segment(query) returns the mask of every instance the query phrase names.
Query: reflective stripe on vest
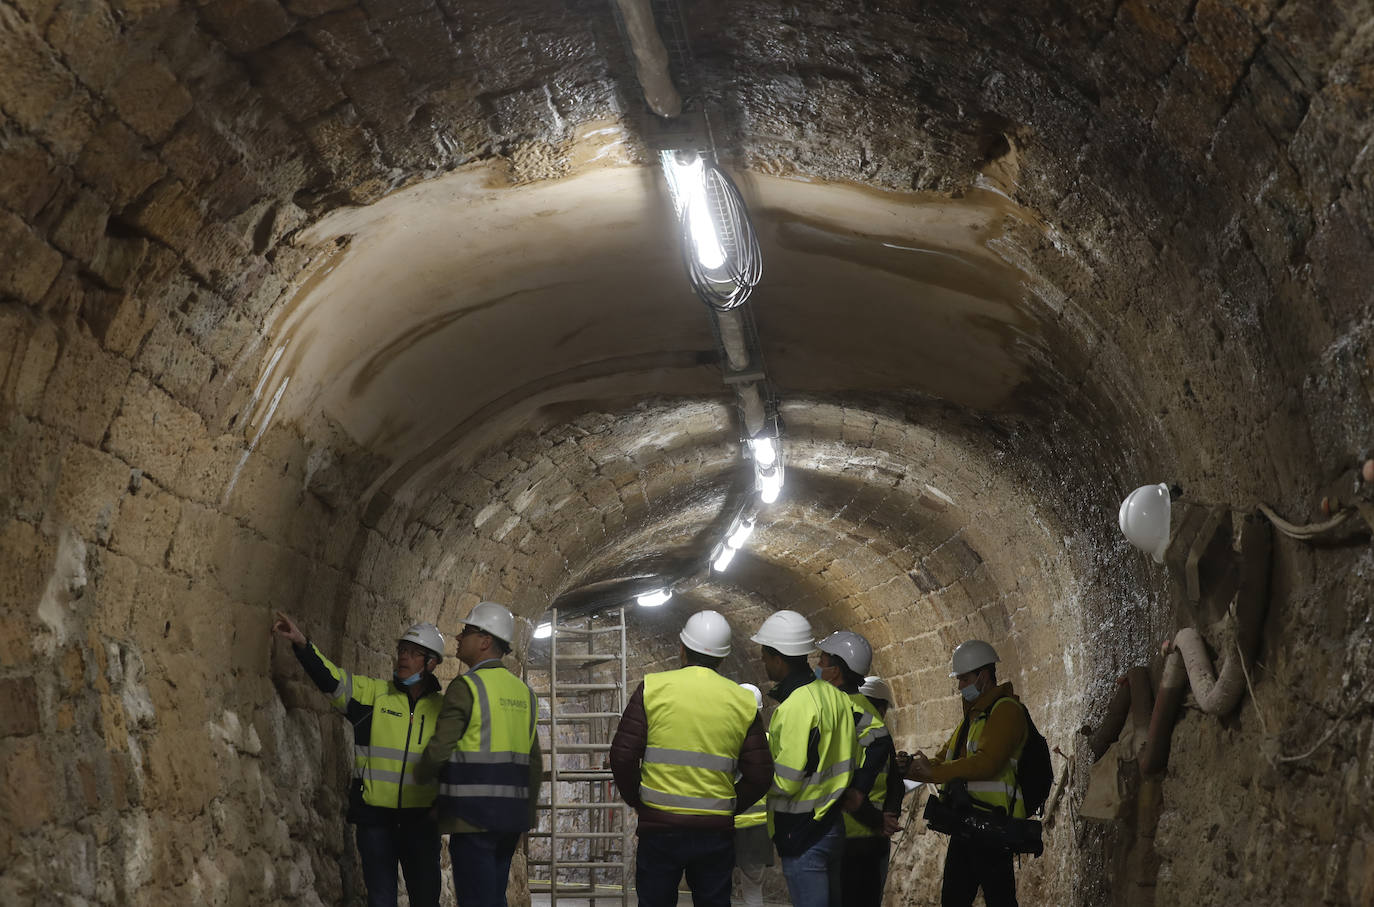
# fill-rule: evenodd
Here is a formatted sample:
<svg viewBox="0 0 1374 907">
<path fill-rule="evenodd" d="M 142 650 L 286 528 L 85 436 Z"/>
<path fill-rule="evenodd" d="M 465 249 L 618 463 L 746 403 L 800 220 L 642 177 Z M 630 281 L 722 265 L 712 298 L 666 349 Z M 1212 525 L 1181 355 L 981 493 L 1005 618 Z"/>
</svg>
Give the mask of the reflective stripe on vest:
<svg viewBox="0 0 1374 907">
<path fill-rule="evenodd" d="M 890 736 L 881 717 L 874 711 L 858 712 L 858 720 L 856 724 L 856 731 L 858 738 L 858 746 L 863 749 L 878 739 Z M 872 704 L 867 702 L 867 697 L 860 694 L 851 694 L 851 699 L 854 695 L 862 697 L 869 708 L 873 709 Z"/>
<path fill-rule="evenodd" d="M 335 689 L 331 695 L 331 700 L 336 702 L 340 708 L 343 708 L 352 697 L 353 689 L 353 675 L 345 669 L 340 669 L 341 675 L 339 682 Z"/>
<path fill-rule="evenodd" d="M 864 768 L 868 756 L 866 747 L 875 741 L 890 736 L 884 720 L 875 707 L 864 694 L 854 693 L 850 697 L 856 719 L 856 730 L 859 736 L 858 768 Z M 886 798 L 888 779 L 887 766 L 884 766 L 877 774 L 868 798 L 881 813 Z M 849 838 L 874 837 L 881 835 L 881 829 L 873 829 L 856 820 L 851 814 L 844 814 L 845 835 Z"/>
<path fill-rule="evenodd" d="M 738 754 L 758 711 L 752 695 L 710 668 L 691 666 L 677 670 L 650 674 L 644 678 L 644 704 L 647 723 L 647 741 L 641 769 L 641 797 L 646 804 L 668 812 L 695 815 L 731 815 L 735 809 L 734 784 Z"/>
<path fill-rule="evenodd" d="M 1025 734 L 1014 750 L 1012 757 L 995 778 L 978 781 L 967 781 L 967 788 L 972 799 L 993 808 L 1000 808 L 1005 812 L 1012 807 L 1012 797 L 1016 790 L 1016 768 L 1025 740 Z M 965 744 L 966 756 L 978 752 L 978 746 L 988 715 L 1005 702 L 1010 702 L 1012 707 L 1021 708 L 1020 703 L 1005 697 L 998 700 L 986 711 L 971 720 Z M 1013 816 L 1025 818 L 1024 799 L 1018 796 L 1014 805 Z M 958 732 L 950 742 L 946 755 L 946 762 L 954 759 L 954 750 Z"/>
<path fill-rule="evenodd" d="M 774 782 L 767 798 L 772 832 L 772 816 L 777 813 L 800 814 L 813 813 L 818 819 L 826 815 L 839 799 L 852 778 L 857 746 L 854 718 L 849 697 L 828 683 L 816 680 L 797 688 L 774 711 L 770 724 L 769 740 L 774 762 Z M 818 732 L 819 761 L 814 771 L 805 772 L 812 729 Z"/>
<path fill-rule="evenodd" d="M 747 809 L 734 817 L 734 825 L 738 829 L 761 826 L 767 823 L 767 809 L 766 800 L 762 798 Z"/>
<path fill-rule="evenodd" d="M 460 818 L 481 828 L 499 832 L 526 831 L 529 827 L 530 757 L 536 734 L 537 707 L 532 689 L 501 665 L 470 670 L 460 678 L 473 691 L 473 705 L 468 724 L 454 751 L 441 768 L 438 803 L 441 816 Z"/>
</svg>

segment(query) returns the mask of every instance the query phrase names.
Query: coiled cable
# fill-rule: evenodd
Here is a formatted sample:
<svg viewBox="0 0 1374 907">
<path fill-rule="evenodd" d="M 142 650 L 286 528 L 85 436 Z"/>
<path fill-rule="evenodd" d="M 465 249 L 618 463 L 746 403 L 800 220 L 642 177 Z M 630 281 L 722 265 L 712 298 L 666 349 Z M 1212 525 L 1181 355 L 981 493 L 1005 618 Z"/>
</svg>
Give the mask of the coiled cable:
<svg viewBox="0 0 1374 907">
<path fill-rule="evenodd" d="M 717 311 L 728 311 L 743 304 L 762 277 L 762 259 L 756 234 L 746 206 L 734 181 L 712 160 L 703 160 L 701 176 L 705 192 L 683 206 L 680 216 L 681 249 L 689 279 L 698 298 Z M 709 267 L 700 260 L 692 231 L 693 205 L 706 204 L 724 255 L 720 266 Z"/>
</svg>

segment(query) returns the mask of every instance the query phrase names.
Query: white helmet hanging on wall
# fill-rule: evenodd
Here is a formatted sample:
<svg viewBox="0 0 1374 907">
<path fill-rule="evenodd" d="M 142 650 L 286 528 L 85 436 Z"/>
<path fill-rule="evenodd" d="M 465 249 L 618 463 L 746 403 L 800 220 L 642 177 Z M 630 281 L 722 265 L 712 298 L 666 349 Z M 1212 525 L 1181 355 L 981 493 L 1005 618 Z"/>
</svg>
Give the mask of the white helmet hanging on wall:
<svg viewBox="0 0 1374 907">
<path fill-rule="evenodd" d="M 429 650 L 442 663 L 445 649 L 445 641 L 443 636 L 434 624 L 427 622 L 421 622 L 410 627 L 397 642 L 410 642 Z"/>
<path fill-rule="evenodd" d="M 996 651 L 989 643 L 981 640 L 969 640 L 959 645 L 953 652 L 951 678 L 978 670 L 983 667 L 1000 661 Z"/>
<path fill-rule="evenodd" d="M 872 658 L 872 647 L 863 636 L 852 631 L 842 630 L 831 634 L 817 645 L 818 650 L 839 658 L 853 673 L 863 676 L 870 669 Z"/>
<path fill-rule="evenodd" d="M 797 611 L 783 610 L 774 613 L 764 621 L 759 630 L 750 641 L 773 648 L 783 655 L 795 656 L 806 655 L 815 649 L 813 633 L 808 620 Z"/>
<path fill-rule="evenodd" d="M 1150 555 L 1158 563 L 1164 563 L 1164 555 L 1170 540 L 1171 494 L 1168 484 L 1161 483 L 1139 487 L 1132 492 L 1123 500 L 1119 510 L 1119 524 L 1121 532 L 1136 548 Z"/>
<path fill-rule="evenodd" d="M 729 624 L 721 614 L 713 610 L 704 610 L 694 614 L 689 618 L 680 634 L 680 641 L 688 649 L 701 654 L 714 657 L 724 657 L 730 653 L 732 636 Z"/>
<path fill-rule="evenodd" d="M 510 646 L 514 636 L 514 618 L 511 611 L 500 604 L 484 601 L 477 604 L 472 610 L 465 622 L 467 626 L 486 632 Z"/>
</svg>

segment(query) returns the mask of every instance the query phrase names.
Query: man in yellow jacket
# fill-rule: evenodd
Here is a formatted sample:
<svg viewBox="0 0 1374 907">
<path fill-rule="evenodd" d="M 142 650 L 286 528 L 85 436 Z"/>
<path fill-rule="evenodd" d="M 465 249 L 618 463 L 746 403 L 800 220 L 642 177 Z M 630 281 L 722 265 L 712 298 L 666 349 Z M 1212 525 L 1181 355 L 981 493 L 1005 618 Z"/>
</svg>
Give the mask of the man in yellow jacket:
<svg viewBox="0 0 1374 907">
<path fill-rule="evenodd" d="M 685 874 L 695 907 L 729 907 L 734 857 L 734 817 L 766 794 L 773 771 L 755 697 L 716 672 L 721 661 L 731 651 L 732 637 L 726 618 L 711 609 L 692 615 L 679 635 L 683 668 L 649 674 L 631 696 L 612 741 L 609 761 L 620 795 L 638 813 L 636 889 L 640 907 L 674 907 L 678 901 L 678 884 Z"/>
<path fill-rule="evenodd" d="M 953 781 L 965 781 L 970 798 L 983 807 L 996 808 L 1021 819 L 1025 816 L 1024 802 L 1017 796 L 1016 765 L 1029 733 L 1024 709 L 1009 683 L 997 684 L 995 664 L 1000 660 L 992 645 L 980 640 L 968 640 L 955 649 L 951 675 L 963 699 L 964 719 L 939 753 L 932 759 L 919 752 L 913 756 L 907 775 L 911 780 L 936 783 L 946 787 Z M 986 846 L 960 837 L 952 837 L 947 850 L 942 888 L 942 907 L 970 907 L 981 886 L 987 907 L 1017 907 L 1013 854 L 1004 848 Z"/>
<path fill-rule="evenodd" d="M 331 704 L 346 716 L 354 728 L 354 771 L 347 819 L 354 825 L 370 907 L 396 907 L 399 862 L 412 906 L 438 907 L 441 887 L 439 862 L 440 834 L 430 813 L 438 788 L 417 778 L 416 769 L 421 753 L 435 731 L 442 697 L 432 671 L 442 660 L 445 641 L 433 623 L 414 624 L 398 641 L 393 677 L 388 680 L 357 675 L 331 664 L 285 613 L 277 612 L 272 633 L 291 642 L 296 658 L 316 685 L 331 696 Z"/>
<path fill-rule="evenodd" d="M 533 826 L 543 774 L 542 757 L 536 730 L 537 708 L 534 692 L 502 664 L 514 637 L 514 615 L 502 605 L 480 601 L 469 614 L 458 640 L 458 656 L 470 670 L 451 682 L 445 694 L 437 728 L 421 758 L 417 777 L 440 780 L 437 804 L 441 832 L 447 832 L 458 907 L 504 907 L 512 859 L 521 834 Z"/>
<path fill-rule="evenodd" d="M 839 802 L 852 783 L 858 746 L 851 700 L 837 688 L 817 678 L 810 668 L 807 655 L 816 648 L 809 621 L 798 612 L 783 609 L 770 616 L 750 640 L 759 644 L 766 675 L 776 684 L 768 694 L 779 702 L 770 720 L 768 738 L 774 764 L 774 784 L 768 795 L 768 822 L 794 907 L 841 907 L 844 830 Z"/>
<path fill-rule="evenodd" d="M 900 774 L 896 773 L 895 748 L 883 716 L 861 689 L 872 660 L 871 644 L 859 633 L 842 630 L 834 633 L 819 643 L 820 677 L 848 695 L 851 701 L 858 735 L 858 752 L 853 780 L 842 805 L 844 809 L 845 843 L 842 865 L 843 887 L 843 907 L 881 907 L 890 858 L 890 836 L 898 827 L 902 786 Z"/>
</svg>

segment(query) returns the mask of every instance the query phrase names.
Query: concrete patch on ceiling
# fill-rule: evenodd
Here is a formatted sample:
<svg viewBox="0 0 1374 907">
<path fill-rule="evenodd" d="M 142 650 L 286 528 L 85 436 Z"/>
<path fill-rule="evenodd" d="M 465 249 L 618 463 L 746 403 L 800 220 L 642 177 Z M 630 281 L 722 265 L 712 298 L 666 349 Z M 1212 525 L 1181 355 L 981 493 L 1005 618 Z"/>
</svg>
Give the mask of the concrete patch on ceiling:
<svg viewBox="0 0 1374 907">
<path fill-rule="evenodd" d="M 460 446 L 471 455 L 524 426 L 540 408 L 660 395 L 699 398 L 721 393 L 709 323 L 682 273 L 670 206 L 652 169 L 622 165 L 612 137 L 601 136 L 600 155 L 587 154 L 580 172 L 561 180 L 511 186 L 496 166 L 475 166 L 396 193 L 371 206 L 337 211 L 301 235 L 301 244 L 342 249 L 277 319 L 273 343 L 287 350 L 272 382 L 291 380 L 277 418 L 327 417 L 393 464 L 432 462 Z M 957 200 L 749 174 L 741 180 L 763 242 L 766 278 L 755 299 L 770 368 L 783 391 L 920 391 L 981 410 L 998 407 L 1027 376 L 1015 344 L 1034 337 L 1034 323 L 1021 304 L 1024 275 L 989 248 L 1020 211 L 1004 195 L 987 190 Z"/>
</svg>

